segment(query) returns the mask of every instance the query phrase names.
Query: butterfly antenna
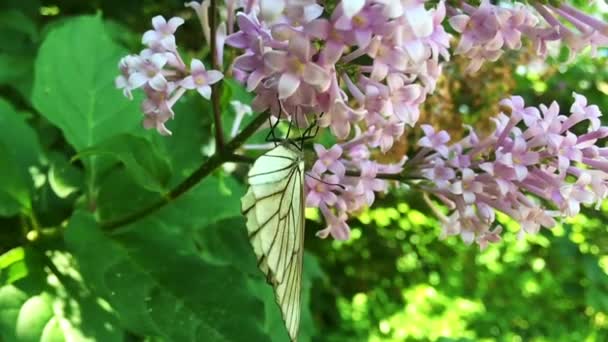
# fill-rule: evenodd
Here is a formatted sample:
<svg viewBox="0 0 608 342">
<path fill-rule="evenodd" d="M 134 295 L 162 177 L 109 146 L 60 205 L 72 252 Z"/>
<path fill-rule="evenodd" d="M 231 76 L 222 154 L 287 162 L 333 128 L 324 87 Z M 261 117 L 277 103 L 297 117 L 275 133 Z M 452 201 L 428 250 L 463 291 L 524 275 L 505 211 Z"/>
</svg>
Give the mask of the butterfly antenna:
<svg viewBox="0 0 608 342">
<path fill-rule="evenodd" d="M 273 124 L 271 119 L 272 115 L 268 117 L 270 129 L 270 131 L 267 136 L 266 135 L 265 141 L 269 142 L 273 142 L 275 144 L 275 148 L 278 144 L 276 144 L 282 140 L 278 138 L 277 138 L 275 134 L 275 128 L 277 128 L 280 122 L 282 111 L 284 110 L 280 100 L 279 100 L 277 96 L 277 101 L 279 105 L 280 111 L 279 109 L 279 114 L 276 122 Z"/>
<path fill-rule="evenodd" d="M 305 175 L 317 181 L 330 186 L 336 186 L 343 190 L 346 190 L 346 187 L 340 184 L 336 183 L 330 183 L 316 177 L 308 173 L 304 173 L 307 174 Z"/>
</svg>

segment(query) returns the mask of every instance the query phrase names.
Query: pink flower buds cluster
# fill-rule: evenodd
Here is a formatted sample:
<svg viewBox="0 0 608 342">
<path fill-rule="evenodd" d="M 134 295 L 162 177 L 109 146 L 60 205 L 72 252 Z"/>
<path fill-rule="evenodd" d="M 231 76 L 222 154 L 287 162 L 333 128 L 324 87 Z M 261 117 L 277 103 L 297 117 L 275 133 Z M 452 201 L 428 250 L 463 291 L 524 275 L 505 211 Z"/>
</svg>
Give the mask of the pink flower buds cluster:
<svg viewBox="0 0 608 342">
<path fill-rule="evenodd" d="M 484 139 L 479 139 L 473 130 L 460 142 L 448 146 L 449 136 L 445 131 L 436 132 L 431 126 L 424 126 L 425 135 L 419 142 L 420 152 L 405 165 L 412 175 L 427 179 L 416 186 L 432 195 L 450 208 L 452 213 L 447 217 L 441 217 L 443 224 L 443 235 L 459 235 L 467 244 L 475 241 L 484 249 L 489 242 L 497 242 L 500 238 L 501 227 L 491 230 L 495 220 L 495 210 L 505 213 L 521 224 L 521 233 L 537 233 L 541 227 L 550 228 L 556 224 L 555 217 L 568 217 L 578 214 L 581 204 L 600 203 L 608 194 L 608 149 L 597 147 L 598 140 L 608 137 L 608 127 L 601 126 L 598 118 L 602 115 L 596 105 L 588 105 L 585 96 L 574 94 L 575 100 L 568 115 L 560 114 L 559 106 L 554 102 L 548 107 L 541 104 L 540 109 L 525 106 L 522 97 L 514 96 L 501 102 L 505 113 L 501 113 L 494 119 L 496 126 L 494 133 Z"/>
<path fill-rule="evenodd" d="M 183 18 L 175 17 L 167 21 L 161 16 L 157 16 L 152 19 L 154 29 L 145 32 L 141 42 L 147 46 L 139 55 L 128 55 L 120 60 L 119 65 L 121 73 L 116 79 L 116 86 L 122 89 L 125 96 L 132 100 L 132 90 L 142 87 L 146 97 L 141 106 L 144 115 L 143 126 L 148 129 L 155 128 L 161 135 L 170 135 L 171 133 L 165 126 L 166 121 L 175 117 L 172 107 L 181 96 L 188 90 L 197 90 L 204 98 L 209 99 L 211 94 L 211 89 L 210 85 L 222 79 L 223 75 L 217 70 L 207 70 L 200 60 L 192 59 L 189 69 L 185 64 L 177 50 L 174 33 L 184 22 Z"/>
</svg>

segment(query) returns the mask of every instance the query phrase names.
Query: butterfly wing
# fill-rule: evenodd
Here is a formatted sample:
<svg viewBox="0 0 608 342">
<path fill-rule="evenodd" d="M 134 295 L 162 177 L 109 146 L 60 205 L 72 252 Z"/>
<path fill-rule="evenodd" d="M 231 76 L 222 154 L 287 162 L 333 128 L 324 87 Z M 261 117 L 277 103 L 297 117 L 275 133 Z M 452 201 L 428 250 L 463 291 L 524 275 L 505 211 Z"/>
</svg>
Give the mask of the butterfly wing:
<svg viewBox="0 0 608 342">
<path fill-rule="evenodd" d="M 299 152 L 286 146 L 280 145 L 257 159 L 248 175 L 250 187 L 242 200 L 242 210 L 247 219 L 247 227 L 251 243 L 258 260 L 258 266 L 265 274 L 268 282 L 273 286 L 276 300 L 281 310 L 283 319 L 292 342 L 297 339 L 300 316 L 302 261 L 304 233 L 304 163 Z"/>
</svg>

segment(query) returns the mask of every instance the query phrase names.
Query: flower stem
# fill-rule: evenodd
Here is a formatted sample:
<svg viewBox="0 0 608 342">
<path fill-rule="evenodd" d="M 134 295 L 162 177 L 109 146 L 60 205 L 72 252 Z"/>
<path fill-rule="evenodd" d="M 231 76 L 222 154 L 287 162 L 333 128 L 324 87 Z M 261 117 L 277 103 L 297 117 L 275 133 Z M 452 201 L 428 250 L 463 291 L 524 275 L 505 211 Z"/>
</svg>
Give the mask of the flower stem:
<svg viewBox="0 0 608 342">
<path fill-rule="evenodd" d="M 216 148 L 221 154 L 225 148 L 221 116 L 220 100 L 221 98 L 223 80 L 212 85 L 212 92 L 211 99 L 215 125 L 215 136 Z M 210 33 L 210 49 L 212 64 L 214 69 L 222 71 L 220 61 L 218 60 L 217 49 L 217 26 L 216 22 L 217 16 L 217 7 L 216 0 L 211 0 L 210 3 L 209 13 Z"/>
<path fill-rule="evenodd" d="M 100 225 L 102 229 L 108 232 L 114 231 L 119 228 L 137 221 L 155 212 L 179 197 L 192 188 L 213 171 L 227 161 L 234 161 L 239 158 L 234 153 L 248 138 L 254 134 L 261 125 L 265 123 L 269 116 L 269 112 L 259 115 L 252 121 L 233 139 L 227 144 L 223 150 L 217 150 L 216 153 L 207 160 L 187 178 L 166 194 L 158 201 L 133 213 L 117 219 L 101 223 Z"/>
</svg>

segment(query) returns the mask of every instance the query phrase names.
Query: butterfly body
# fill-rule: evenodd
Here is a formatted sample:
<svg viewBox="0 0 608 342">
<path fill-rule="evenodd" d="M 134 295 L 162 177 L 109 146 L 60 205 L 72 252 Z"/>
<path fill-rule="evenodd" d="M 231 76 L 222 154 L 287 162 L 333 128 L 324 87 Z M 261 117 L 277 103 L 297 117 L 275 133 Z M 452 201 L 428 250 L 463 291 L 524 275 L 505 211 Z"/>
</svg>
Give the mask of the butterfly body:
<svg viewBox="0 0 608 342">
<path fill-rule="evenodd" d="M 280 308 L 289 335 L 292 341 L 296 341 L 299 327 L 301 296 L 301 284 L 304 231 L 304 163 L 302 152 L 291 145 L 284 143 L 269 151 L 257 159 L 248 174 L 249 189 L 242 199 L 242 210 L 247 220 L 247 228 L 250 240 L 258 261 L 258 266 L 266 276 L 267 281 L 273 286 L 276 300 Z"/>
</svg>

